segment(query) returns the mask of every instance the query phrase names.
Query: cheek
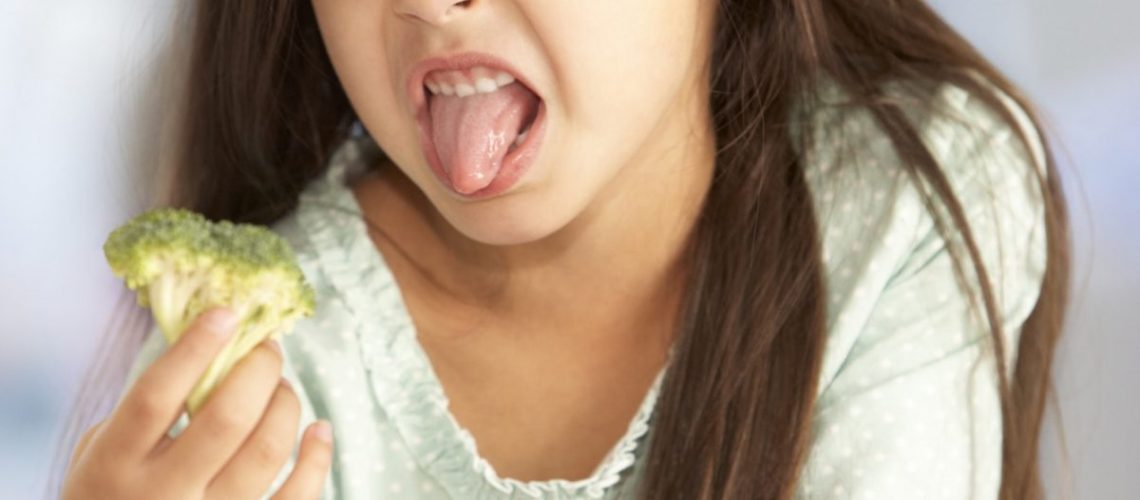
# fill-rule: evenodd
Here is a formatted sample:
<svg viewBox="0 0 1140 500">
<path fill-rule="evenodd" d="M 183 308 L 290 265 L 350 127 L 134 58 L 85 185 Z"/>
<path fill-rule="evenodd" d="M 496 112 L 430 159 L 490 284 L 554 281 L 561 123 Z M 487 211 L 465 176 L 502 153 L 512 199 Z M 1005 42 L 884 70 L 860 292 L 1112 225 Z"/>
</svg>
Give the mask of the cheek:
<svg viewBox="0 0 1140 500">
<path fill-rule="evenodd" d="M 406 63 L 400 59 L 399 40 L 389 40 L 396 31 L 385 25 L 391 19 L 382 11 L 387 2 L 340 2 L 324 1 L 315 3 L 321 33 L 338 78 L 357 114 L 375 140 L 396 163 L 402 165 L 416 157 L 418 144 L 418 131 L 403 97 L 402 81 L 391 69 Z"/>
<path fill-rule="evenodd" d="M 601 0 L 590 2 L 553 2 L 546 0 L 534 0 L 542 4 L 534 7 L 531 17 L 546 46 L 558 86 L 557 100 L 574 144 L 570 145 L 577 154 L 591 155 L 594 161 L 612 165 L 627 160 L 637 147 L 646 141 L 663 116 L 676 110 L 683 86 L 696 69 L 699 2 L 692 0 Z"/>
</svg>

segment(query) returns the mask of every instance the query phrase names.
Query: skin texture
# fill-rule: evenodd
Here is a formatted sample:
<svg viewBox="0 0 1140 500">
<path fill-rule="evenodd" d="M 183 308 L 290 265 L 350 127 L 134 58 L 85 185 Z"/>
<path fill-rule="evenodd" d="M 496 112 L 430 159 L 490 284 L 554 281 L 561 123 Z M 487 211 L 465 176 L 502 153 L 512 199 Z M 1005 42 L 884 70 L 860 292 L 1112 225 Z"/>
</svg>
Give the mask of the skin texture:
<svg viewBox="0 0 1140 500">
<path fill-rule="evenodd" d="M 97 498 L 134 499 L 155 498 L 156 492 L 169 499 L 258 499 L 267 491 L 294 449 L 299 419 L 299 403 L 291 388 L 280 377 L 282 358 L 279 348 L 267 343 L 255 349 L 237 365 L 177 438 L 167 437 L 167 430 L 182 410 L 188 393 L 232 332 L 232 322 L 222 310 L 205 313 L 165 353 L 143 372 L 109 417 L 85 433 L 73 453 L 61 496 L 65 500 Z M 277 500 L 317 499 L 331 461 L 331 432 L 326 423 L 318 422 L 306 429 L 295 468 L 273 498 Z"/>
<path fill-rule="evenodd" d="M 527 480 L 586 477 L 619 438 L 665 359 L 680 292 L 682 251 L 711 181 L 715 143 L 708 114 L 707 61 L 715 3 L 697 0 L 475 0 L 471 1 L 313 0 L 319 26 L 335 69 L 359 118 L 390 159 L 377 175 L 359 180 L 353 188 L 369 222 L 380 230 L 372 237 L 398 281 L 419 338 L 450 401 L 454 417 L 477 438 L 480 453 L 504 476 Z M 505 194 L 472 202 L 453 194 L 435 178 L 422 151 L 406 81 L 412 67 L 423 59 L 470 51 L 489 53 L 506 59 L 531 82 L 548 109 L 544 143 L 529 173 Z"/>
</svg>

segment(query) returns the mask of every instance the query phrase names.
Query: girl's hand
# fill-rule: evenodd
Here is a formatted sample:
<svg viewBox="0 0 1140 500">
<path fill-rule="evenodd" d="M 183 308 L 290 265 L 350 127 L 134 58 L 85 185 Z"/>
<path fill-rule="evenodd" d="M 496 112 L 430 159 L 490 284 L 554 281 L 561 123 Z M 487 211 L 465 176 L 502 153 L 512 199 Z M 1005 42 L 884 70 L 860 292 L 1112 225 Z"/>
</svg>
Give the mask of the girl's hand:
<svg viewBox="0 0 1140 500">
<path fill-rule="evenodd" d="M 255 499 L 264 496 L 291 454 L 300 417 L 299 400 L 280 375 L 282 359 L 279 349 L 272 341 L 257 347 L 230 372 L 176 440 L 167 437 L 167 432 L 181 412 L 188 393 L 232 332 L 234 325 L 233 315 L 220 309 L 203 314 L 175 343 L 144 372 L 108 418 L 85 432 L 75 450 L 63 486 L 62 499 Z M 306 429 L 295 468 L 273 498 L 284 500 L 317 499 L 331 462 L 331 430 L 326 422 L 318 422 Z"/>
</svg>

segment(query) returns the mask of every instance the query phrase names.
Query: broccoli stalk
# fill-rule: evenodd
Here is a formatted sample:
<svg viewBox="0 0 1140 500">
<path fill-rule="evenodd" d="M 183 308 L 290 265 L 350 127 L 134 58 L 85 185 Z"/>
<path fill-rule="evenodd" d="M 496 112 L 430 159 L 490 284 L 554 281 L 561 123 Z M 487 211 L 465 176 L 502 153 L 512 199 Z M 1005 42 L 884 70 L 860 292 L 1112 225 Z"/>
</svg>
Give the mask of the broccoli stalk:
<svg viewBox="0 0 1140 500">
<path fill-rule="evenodd" d="M 104 252 L 114 274 L 124 279 L 128 288 L 136 291 L 139 304 L 150 308 L 159 329 L 169 343 L 173 343 L 199 314 L 213 307 L 224 306 L 235 312 L 239 319 L 237 331 L 200 379 L 187 399 L 187 409 L 192 414 L 201 406 L 217 384 L 237 362 L 261 342 L 291 331 L 297 319 L 312 315 L 314 308 L 314 293 L 307 283 L 288 244 L 266 227 L 222 221 L 215 223 L 196 213 L 179 209 L 158 209 L 143 213 L 112 232 L 104 246 Z"/>
</svg>

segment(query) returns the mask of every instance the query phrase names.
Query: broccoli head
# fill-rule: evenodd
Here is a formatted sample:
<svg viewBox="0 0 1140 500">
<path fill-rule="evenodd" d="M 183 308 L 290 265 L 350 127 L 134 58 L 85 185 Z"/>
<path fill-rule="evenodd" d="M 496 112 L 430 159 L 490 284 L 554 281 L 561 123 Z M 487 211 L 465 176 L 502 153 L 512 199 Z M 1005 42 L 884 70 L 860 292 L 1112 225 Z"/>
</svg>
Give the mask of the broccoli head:
<svg viewBox="0 0 1140 500">
<path fill-rule="evenodd" d="M 224 306 L 235 312 L 240 320 L 236 332 L 199 381 L 187 400 L 188 411 L 195 412 L 224 375 L 244 356 L 263 340 L 276 338 L 292 329 L 296 319 L 313 314 L 315 293 L 306 282 L 291 249 L 285 241 L 267 228 L 254 225 L 210 221 L 201 215 L 187 210 L 163 208 L 140 214 L 112 232 L 104 245 L 104 253 L 113 273 L 123 279 L 128 287 L 136 292 L 139 304 L 150 309 L 160 330 L 168 342 L 173 343 L 198 315 L 213 307 Z"/>
</svg>

